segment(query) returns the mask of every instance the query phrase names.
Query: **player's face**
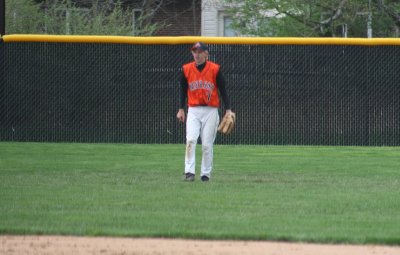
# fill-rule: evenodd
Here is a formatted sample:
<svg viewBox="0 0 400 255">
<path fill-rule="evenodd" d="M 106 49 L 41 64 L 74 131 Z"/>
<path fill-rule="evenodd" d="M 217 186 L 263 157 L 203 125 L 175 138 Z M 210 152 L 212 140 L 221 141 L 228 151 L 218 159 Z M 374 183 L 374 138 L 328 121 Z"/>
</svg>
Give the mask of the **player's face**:
<svg viewBox="0 0 400 255">
<path fill-rule="evenodd" d="M 200 49 L 194 49 L 193 51 L 192 49 L 192 54 L 195 62 L 199 65 L 199 64 L 203 64 L 207 59 L 208 55 L 208 52 L 206 51 L 204 51 Z"/>
</svg>

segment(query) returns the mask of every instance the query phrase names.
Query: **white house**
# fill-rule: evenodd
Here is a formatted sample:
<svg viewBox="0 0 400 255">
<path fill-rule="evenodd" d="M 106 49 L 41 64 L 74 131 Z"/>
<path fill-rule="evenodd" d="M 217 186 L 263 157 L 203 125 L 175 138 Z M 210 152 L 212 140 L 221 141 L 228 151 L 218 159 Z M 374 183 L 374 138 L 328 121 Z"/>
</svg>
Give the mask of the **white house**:
<svg viewBox="0 0 400 255">
<path fill-rule="evenodd" d="M 217 36 L 221 37 L 238 36 L 247 36 L 242 34 L 241 34 L 230 27 L 232 20 L 232 16 L 226 11 L 230 6 L 223 1 L 225 0 L 202 0 L 201 7 L 201 15 L 202 19 L 201 28 L 201 36 Z M 281 18 L 285 16 L 284 14 L 280 14 L 275 8 L 270 10 L 260 10 L 260 13 L 266 18 Z M 252 25 L 257 26 L 256 20 Z"/>
<path fill-rule="evenodd" d="M 232 19 L 225 10 L 226 10 L 227 6 L 223 4 L 223 0 L 202 0 L 202 9 L 201 18 L 202 22 L 201 27 L 201 36 L 238 36 L 238 33 L 231 29 L 230 26 Z"/>
</svg>

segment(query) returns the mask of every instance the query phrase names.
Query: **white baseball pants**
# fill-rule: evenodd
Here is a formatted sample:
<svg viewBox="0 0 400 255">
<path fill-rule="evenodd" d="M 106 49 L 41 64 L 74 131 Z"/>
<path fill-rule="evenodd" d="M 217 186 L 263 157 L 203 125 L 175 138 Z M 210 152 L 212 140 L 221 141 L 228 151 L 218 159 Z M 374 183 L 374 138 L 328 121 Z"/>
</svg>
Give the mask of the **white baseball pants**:
<svg viewBox="0 0 400 255">
<path fill-rule="evenodd" d="M 196 146 L 199 135 L 200 135 L 202 143 L 202 153 L 201 176 L 206 176 L 210 178 L 213 165 L 213 145 L 216 137 L 219 120 L 218 108 L 205 106 L 200 106 L 196 107 L 189 107 L 188 112 L 186 126 L 186 143 L 185 166 L 185 173 L 190 173 L 195 174 L 195 158 Z"/>
</svg>

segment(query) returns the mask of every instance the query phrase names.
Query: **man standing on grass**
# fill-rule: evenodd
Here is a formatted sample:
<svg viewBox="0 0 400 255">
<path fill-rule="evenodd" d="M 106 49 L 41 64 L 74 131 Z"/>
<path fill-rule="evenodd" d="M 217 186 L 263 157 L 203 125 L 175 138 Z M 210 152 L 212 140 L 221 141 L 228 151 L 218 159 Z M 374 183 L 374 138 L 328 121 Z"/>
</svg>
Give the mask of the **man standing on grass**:
<svg viewBox="0 0 400 255">
<path fill-rule="evenodd" d="M 183 65 L 183 74 L 180 82 L 181 86 L 180 95 L 180 107 L 177 114 L 177 119 L 184 123 L 185 121 L 185 113 L 184 108 L 187 103 L 188 109 L 186 124 L 186 142 L 185 165 L 185 172 L 184 181 L 194 181 L 195 177 L 195 151 L 198 138 L 200 134 L 202 145 L 202 153 L 201 176 L 201 181 L 209 181 L 213 166 L 213 146 L 216 136 L 219 120 L 218 108 L 220 107 L 220 102 L 219 93 L 224 103 L 226 111 L 225 115 L 232 115 L 230 102 L 225 85 L 225 80 L 221 72 L 220 65 L 207 60 L 209 54 L 207 45 L 201 42 L 196 42 L 191 49 L 194 61 L 187 64 Z"/>
</svg>

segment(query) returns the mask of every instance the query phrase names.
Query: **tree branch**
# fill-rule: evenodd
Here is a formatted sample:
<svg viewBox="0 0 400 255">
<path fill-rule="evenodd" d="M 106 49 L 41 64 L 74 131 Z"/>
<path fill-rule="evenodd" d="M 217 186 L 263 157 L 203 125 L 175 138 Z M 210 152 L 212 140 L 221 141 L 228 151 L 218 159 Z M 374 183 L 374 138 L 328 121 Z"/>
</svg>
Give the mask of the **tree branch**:
<svg viewBox="0 0 400 255">
<path fill-rule="evenodd" d="M 327 25 L 325 24 L 329 24 L 334 20 L 335 20 L 340 17 L 342 13 L 342 9 L 346 3 L 348 1 L 346 0 L 342 0 L 339 5 L 335 13 L 334 14 L 334 15 L 327 19 L 320 22 L 320 24 Z"/>
<path fill-rule="evenodd" d="M 400 14 L 397 13 L 384 4 L 383 0 L 377 0 L 378 6 L 378 8 L 386 13 L 394 20 L 397 25 L 400 25 Z"/>
</svg>

